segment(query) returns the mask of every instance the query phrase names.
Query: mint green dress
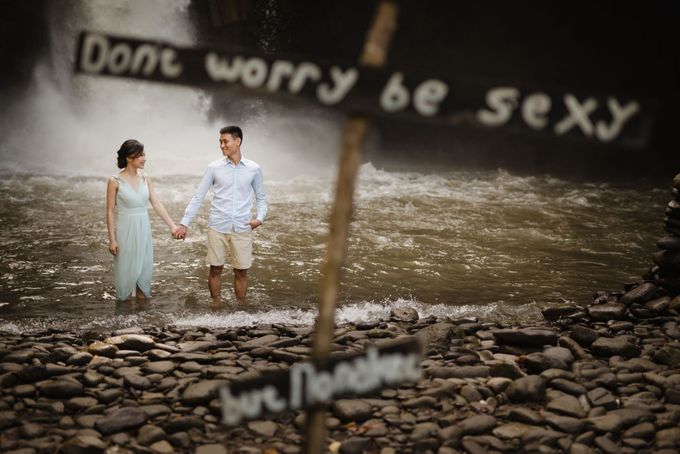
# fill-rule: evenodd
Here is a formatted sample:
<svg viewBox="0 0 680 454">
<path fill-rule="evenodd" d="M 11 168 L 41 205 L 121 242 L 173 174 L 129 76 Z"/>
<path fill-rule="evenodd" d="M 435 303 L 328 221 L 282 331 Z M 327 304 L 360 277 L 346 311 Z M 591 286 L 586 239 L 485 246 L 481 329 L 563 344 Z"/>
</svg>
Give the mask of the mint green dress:
<svg viewBox="0 0 680 454">
<path fill-rule="evenodd" d="M 142 178 L 137 191 L 127 182 L 118 176 L 113 176 L 119 183 L 116 198 L 117 211 L 116 238 L 119 248 L 119 252 L 115 259 L 115 276 L 116 296 L 119 301 L 126 300 L 135 294 L 135 287 L 139 288 L 148 299 L 150 295 L 153 261 L 153 250 L 151 228 L 148 210 L 149 198 L 149 192 L 146 179 Z"/>
</svg>

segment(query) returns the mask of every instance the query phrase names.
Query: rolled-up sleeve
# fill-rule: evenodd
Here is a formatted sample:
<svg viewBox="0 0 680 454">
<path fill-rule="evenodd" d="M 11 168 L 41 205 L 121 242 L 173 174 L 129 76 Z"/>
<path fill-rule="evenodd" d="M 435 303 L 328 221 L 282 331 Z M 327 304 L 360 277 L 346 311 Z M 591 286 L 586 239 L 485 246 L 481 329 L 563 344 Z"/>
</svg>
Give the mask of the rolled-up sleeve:
<svg viewBox="0 0 680 454">
<path fill-rule="evenodd" d="M 188 227 L 200 208 L 208 191 L 212 185 L 214 176 L 212 167 L 208 167 L 205 172 L 203 177 L 193 197 L 187 206 L 183 217 L 180 223 L 183 225 Z"/>
</svg>

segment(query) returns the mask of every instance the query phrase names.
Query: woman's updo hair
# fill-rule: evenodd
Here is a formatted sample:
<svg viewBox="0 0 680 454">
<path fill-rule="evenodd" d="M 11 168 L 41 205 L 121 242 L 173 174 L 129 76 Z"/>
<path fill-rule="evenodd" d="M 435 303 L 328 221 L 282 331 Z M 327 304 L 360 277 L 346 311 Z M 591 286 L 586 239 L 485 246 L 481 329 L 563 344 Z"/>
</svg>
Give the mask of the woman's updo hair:
<svg viewBox="0 0 680 454">
<path fill-rule="evenodd" d="M 135 158 L 141 154 L 144 149 L 144 145 L 140 142 L 134 139 L 127 139 L 121 146 L 117 153 L 117 164 L 118 168 L 122 169 L 127 166 L 127 158 L 130 157 Z"/>
</svg>

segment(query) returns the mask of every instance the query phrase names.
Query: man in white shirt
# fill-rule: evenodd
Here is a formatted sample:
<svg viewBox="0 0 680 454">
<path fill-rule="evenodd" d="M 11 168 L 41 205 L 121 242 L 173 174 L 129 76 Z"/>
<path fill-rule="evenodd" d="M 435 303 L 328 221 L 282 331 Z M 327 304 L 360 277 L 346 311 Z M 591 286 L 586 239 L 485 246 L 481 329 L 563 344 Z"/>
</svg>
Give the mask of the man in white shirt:
<svg viewBox="0 0 680 454">
<path fill-rule="evenodd" d="M 206 170 L 196 192 L 189 203 L 175 235 L 176 239 L 185 239 L 188 226 L 197 213 L 209 189 L 212 188 L 214 193 L 209 217 L 207 262 L 210 267 L 208 282 L 211 297 L 219 299 L 221 286 L 221 276 L 228 253 L 231 257 L 234 276 L 234 290 L 237 298 L 244 298 L 247 290 L 247 272 L 252 263 L 253 230 L 262 225 L 267 211 L 267 206 L 261 167 L 253 161 L 243 158 L 240 149 L 243 138 L 242 130 L 237 126 L 227 126 L 220 130 L 220 145 L 224 158 L 212 162 Z M 250 219 L 254 195 L 256 203 L 256 219 Z"/>
</svg>

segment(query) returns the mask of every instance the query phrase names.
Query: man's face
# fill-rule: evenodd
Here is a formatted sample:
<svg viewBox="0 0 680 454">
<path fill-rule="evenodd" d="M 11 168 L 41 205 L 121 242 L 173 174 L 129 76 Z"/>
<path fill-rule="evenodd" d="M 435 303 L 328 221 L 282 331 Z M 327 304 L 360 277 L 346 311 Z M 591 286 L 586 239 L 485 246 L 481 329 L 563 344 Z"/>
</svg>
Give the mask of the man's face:
<svg viewBox="0 0 680 454">
<path fill-rule="evenodd" d="M 231 134 L 225 133 L 227 134 L 221 134 L 219 139 L 220 143 L 220 147 L 222 151 L 224 156 L 229 157 L 233 156 L 237 152 L 239 151 L 240 142 L 240 138 L 234 138 Z"/>
</svg>

